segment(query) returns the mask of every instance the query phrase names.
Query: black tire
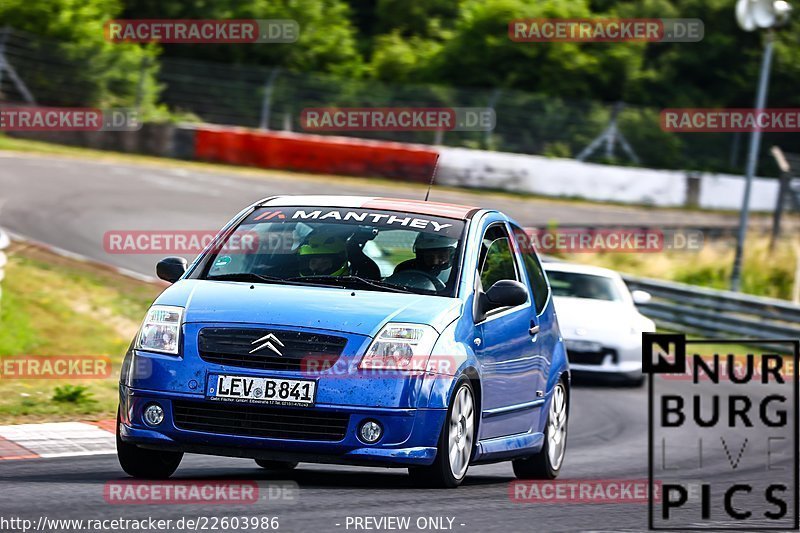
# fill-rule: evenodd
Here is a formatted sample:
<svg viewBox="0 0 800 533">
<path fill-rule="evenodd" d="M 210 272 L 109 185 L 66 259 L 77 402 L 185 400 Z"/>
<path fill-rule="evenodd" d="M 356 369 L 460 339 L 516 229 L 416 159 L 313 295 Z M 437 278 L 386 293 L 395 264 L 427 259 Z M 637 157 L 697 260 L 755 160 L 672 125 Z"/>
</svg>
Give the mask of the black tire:
<svg viewBox="0 0 800 533">
<path fill-rule="evenodd" d="M 632 388 L 640 388 L 645 385 L 646 381 L 646 375 L 642 374 L 644 375 L 638 377 L 632 378 L 628 378 L 626 382 L 625 381 L 625 386 Z"/>
<path fill-rule="evenodd" d="M 544 443 L 541 450 L 537 453 L 528 457 L 513 460 L 512 463 L 515 476 L 520 479 L 527 479 L 550 480 L 554 479 L 558 476 L 563 465 L 563 451 L 557 465 L 552 464 L 550 456 L 550 443 L 549 434 L 551 426 L 552 406 L 555 396 L 555 389 L 554 391 L 554 397 L 551 401 L 551 408 L 548 408 L 548 418 L 545 427 Z M 568 422 L 569 403 L 569 394 L 563 381 L 559 381 L 556 387 L 561 387 L 565 404 L 564 407 L 566 415 L 563 423 L 566 426 Z M 566 439 L 567 433 L 565 428 L 563 439 L 563 447 L 566 447 Z"/>
<path fill-rule="evenodd" d="M 465 478 L 469 468 L 469 461 L 473 456 L 477 424 L 477 417 L 478 411 L 473 388 L 470 382 L 466 377 L 462 377 L 453 389 L 453 393 L 444 423 L 438 441 L 436 458 L 430 466 L 409 467 L 409 473 L 412 483 L 416 486 L 434 488 L 457 488 Z M 450 442 L 450 422 L 456 400 L 464 387 L 466 388 L 472 401 L 472 425 L 466 470 L 458 477 L 454 474 L 450 464 L 449 454 Z"/>
<path fill-rule="evenodd" d="M 117 454 L 120 465 L 125 472 L 132 477 L 139 479 L 168 479 L 177 469 L 183 457 L 183 452 L 160 451 L 143 449 L 136 446 L 122 441 L 120 435 L 120 419 L 118 411 L 116 427 L 116 442 Z"/>
<path fill-rule="evenodd" d="M 299 464 L 298 462 L 280 461 L 276 461 L 259 459 L 255 459 L 256 464 L 261 467 L 268 470 L 282 471 L 286 471 L 294 469 Z"/>
</svg>

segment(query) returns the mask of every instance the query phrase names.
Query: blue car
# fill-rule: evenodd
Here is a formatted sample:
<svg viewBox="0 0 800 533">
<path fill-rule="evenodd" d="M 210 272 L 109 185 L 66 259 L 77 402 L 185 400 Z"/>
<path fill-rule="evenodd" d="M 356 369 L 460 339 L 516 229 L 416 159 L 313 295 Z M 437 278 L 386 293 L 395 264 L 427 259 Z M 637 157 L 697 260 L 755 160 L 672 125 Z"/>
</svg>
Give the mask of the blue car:
<svg viewBox="0 0 800 533">
<path fill-rule="evenodd" d="M 545 272 L 523 229 L 500 211 L 404 199 L 328 196 L 281 196 L 264 199 L 239 212 L 192 263 L 173 256 L 157 264 L 158 277 L 172 283 L 152 304 L 125 358 L 121 374 L 117 435 L 118 458 L 124 471 L 135 478 L 162 479 L 173 475 L 185 453 L 251 458 L 266 469 L 289 470 L 301 462 L 406 467 L 416 485 L 456 488 L 465 478 L 469 465 L 511 460 L 518 478 L 553 479 L 560 473 L 565 451 L 570 393 L 569 366 Z"/>
</svg>

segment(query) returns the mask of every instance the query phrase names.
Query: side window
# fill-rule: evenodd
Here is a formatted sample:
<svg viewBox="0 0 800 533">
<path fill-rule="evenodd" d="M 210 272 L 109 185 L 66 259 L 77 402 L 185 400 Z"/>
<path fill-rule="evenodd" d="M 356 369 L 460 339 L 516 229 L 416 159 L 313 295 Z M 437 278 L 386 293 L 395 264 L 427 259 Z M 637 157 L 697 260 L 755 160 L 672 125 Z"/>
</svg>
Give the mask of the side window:
<svg viewBox="0 0 800 533">
<path fill-rule="evenodd" d="M 525 268 L 532 287 L 534 300 L 537 314 L 542 312 L 547 301 L 549 291 L 546 277 L 542 267 L 534 251 L 531 240 L 524 230 L 516 226 L 512 226 L 515 238 L 521 252 Z"/>
<path fill-rule="evenodd" d="M 495 225 L 487 229 L 482 242 L 481 257 L 479 263 L 479 275 L 482 288 L 486 290 L 499 280 L 503 279 L 520 280 L 516 270 L 514 257 L 508 234 L 502 225 Z"/>
</svg>

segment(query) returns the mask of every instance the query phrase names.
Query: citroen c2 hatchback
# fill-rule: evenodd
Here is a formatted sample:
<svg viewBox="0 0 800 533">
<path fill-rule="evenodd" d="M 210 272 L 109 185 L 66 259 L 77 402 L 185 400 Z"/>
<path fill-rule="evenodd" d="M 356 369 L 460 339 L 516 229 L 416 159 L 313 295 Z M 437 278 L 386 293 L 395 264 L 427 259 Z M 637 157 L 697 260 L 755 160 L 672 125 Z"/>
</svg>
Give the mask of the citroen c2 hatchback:
<svg viewBox="0 0 800 533">
<path fill-rule="evenodd" d="M 325 196 L 285 196 L 266 198 L 242 210 L 221 231 L 217 240 L 189 265 L 182 258 L 167 258 L 158 263 L 157 275 L 173 284 L 155 300 L 126 356 L 121 375 L 117 438 L 118 458 L 125 472 L 136 478 L 168 478 L 178 467 L 184 452 L 250 458 L 266 469 L 288 470 L 303 462 L 406 467 L 416 484 L 454 488 L 462 482 L 470 465 L 511 460 L 517 477 L 552 479 L 560 473 L 565 453 L 570 394 L 568 362 L 546 275 L 522 228 L 501 212 L 464 206 L 399 199 Z"/>
</svg>

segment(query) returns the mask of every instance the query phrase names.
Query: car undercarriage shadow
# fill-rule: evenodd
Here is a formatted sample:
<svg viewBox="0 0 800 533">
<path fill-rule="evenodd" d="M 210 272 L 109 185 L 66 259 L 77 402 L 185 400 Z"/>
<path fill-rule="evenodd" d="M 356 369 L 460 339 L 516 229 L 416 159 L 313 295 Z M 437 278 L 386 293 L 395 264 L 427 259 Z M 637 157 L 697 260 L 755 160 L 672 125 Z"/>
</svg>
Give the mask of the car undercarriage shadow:
<svg viewBox="0 0 800 533">
<path fill-rule="evenodd" d="M 646 387 L 647 382 L 636 382 L 621 377 L 610 375 L 606 376 L 602 375 L 579 373 L 573 373 L 571 377 L 571 385 L 577 388 L 615 388 L 633 390 Z"/>
<path fill-rule="evenodd" d="M 325 487 L 336 488 L 408 489 L 415 488 L 405 470 L 401 468 L 378 471 L 372 469 L 368 471 L 360 470 L 356 467 L 351 470 L 325 470 L 317 466 L 308 465 L 305 469 L 303 463 L 294 470 L 281 472 L 277 471 L 261 470 L 254 473 L 238 474 L 234 477 L 229 476 L 225 479 L 240 479 L 290 481 L 296 482 L 301 488 L 321 488 Z M 469 472 L 461 487 L 476 486 L 482 486 L 507 483 L 513 480 L 513 476 L 485 474 Z"/>
</svg>

